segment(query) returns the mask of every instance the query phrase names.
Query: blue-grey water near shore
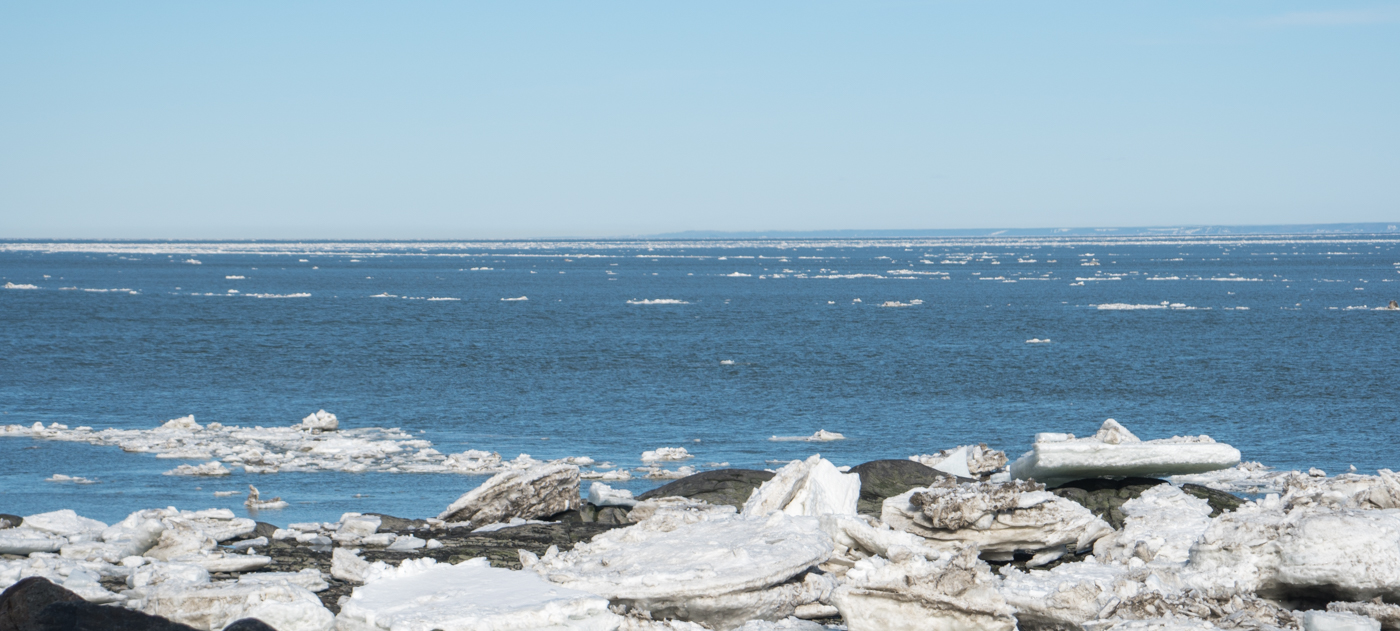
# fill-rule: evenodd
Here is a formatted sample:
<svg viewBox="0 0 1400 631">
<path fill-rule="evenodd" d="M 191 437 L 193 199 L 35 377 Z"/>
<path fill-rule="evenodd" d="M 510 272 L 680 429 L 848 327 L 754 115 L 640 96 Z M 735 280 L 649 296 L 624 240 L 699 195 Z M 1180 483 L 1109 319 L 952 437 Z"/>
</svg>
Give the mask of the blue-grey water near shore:
<svg viewBox="0 0 1400 631">
<path fill-rule="evenodd" d="M 350 427 L 400 427 L 420 433 L 445 454 L 471 448 L 548 458 L 583 455 L 634 467 L 642 450 L 684 446 L 697 457 L 683 464 L 758 467 L 819 452 L 841 465 L 913 455 L 978 441 L 1019 455 L 1039 430 L 1090 434 L 1104 418 L 1115 418 L 1144 438 L 1206 433 L 1273 467 L 1372 470 L 1400 466 L 1400 311 L 1375 310 L 1400 297 L 1400 239 L 1394 236 L 1324 236 L 717 242 L 421 244 L 72 244 L 0 243 L 0 286 L 0 325 L 0 424 L 59 424 L 148 429 L 178 415 L 236 425 L 289 425 L 323 407 Z M 0 438 L 0 512 L 27 514 L 67 507 L 108 522 L 144 506 L 239 507 L 241 499 L 212 497 L 253 483 L 293 505 L 258 517 L 276 523 L 332 518 L 352 510 L 430 517 L 484 478 L 441 474 L 241 473 L 219 479 L 160 476 L 180 462 L 106 447 Z M 849 437 L 832 443 L 769 442 L 770 435 L 808 435 L 822 428 Z M 43 481 L 53 473 L 93 478 L 98 484 L 70 485 Z M 659 483 L 639 479 L 619 486 L 642 491 Z M 1100 309 L 1105 303 L 1167 308 Z"/>
</svg>

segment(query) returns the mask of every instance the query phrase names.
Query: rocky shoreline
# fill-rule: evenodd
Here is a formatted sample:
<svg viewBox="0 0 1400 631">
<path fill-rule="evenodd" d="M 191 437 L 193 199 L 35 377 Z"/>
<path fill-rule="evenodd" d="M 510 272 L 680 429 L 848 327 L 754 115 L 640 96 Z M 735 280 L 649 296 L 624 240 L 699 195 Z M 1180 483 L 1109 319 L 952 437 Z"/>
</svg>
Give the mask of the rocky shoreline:
<svg viewBox="0 0 1400 631">
<path fill-rule="evenodd" d="M 318 631 L 455 631 L 511 629 L 667 630 L 730 629 L 1080 629 L 1085 631 L 1159 629 L 1400 629 L 1400 476 L 1384 470 L 1377 475 L 1281 472 L 1239 461 L 1238 451 L 1203 436 L 1143 441 L 1110 419 L 1092 437 L 1038 434 L 1034 449 L 1015 461 L 979 445 L 932 456 L 939 469 L 911 460 L 880 460 L 844 469 L 816 456 L 770 471 L 720 469 L 684 477 L 637 497 L 596 481 L 582 485 L 579 466 L 558 461 L 504 470 L 433 517 L 410 519 L 371 513 L 347 513 L 337 521 L 276 525 L 237 517 L 229 510 L 144 509 L 111 526 L 66 510 L 22 517 L 0 513 L 0 630 L 159 629 Z"/>
</svg>

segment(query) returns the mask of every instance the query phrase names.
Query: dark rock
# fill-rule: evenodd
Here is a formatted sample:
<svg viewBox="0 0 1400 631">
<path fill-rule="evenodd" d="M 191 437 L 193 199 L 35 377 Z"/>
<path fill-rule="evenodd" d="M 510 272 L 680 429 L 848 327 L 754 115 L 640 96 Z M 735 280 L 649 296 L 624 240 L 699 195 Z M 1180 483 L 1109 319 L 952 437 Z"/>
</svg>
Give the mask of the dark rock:
<svg viewBox="0 0 1400 631">
<path fill-rule="evenodd" d="M 718 505 L 730 505 L 740 509 L 756 488 L 773 477 L 774 473 L 765 471 L 740 469 L 721 469 L 707 471 L 682 478 L 642 494 L 636 498 L 642 500 L 676 496 L 699 500 Z"/>
<path fill-rule="evenodd" d="M 16 527 L 23 523 L 23 518 L 19 516 L 0 513 L 0 529 Z"/>
<path fill-rule="evenodd" d="M 1206 500 L 1212 509 L 1209 517 L 1216 517 L 1225 512 L 1233 511 L 1243 504 L 1245 500 L 1226 492 L 1213 489 L 1200 485 L 1190 483 L 1181 485 L 1181 490 L 1187 494 Z"/>
<path fill-rule="evenodd" d="M 21 580 L 0 593 L 0 631 L 28 631 L 35 628 L 35 619 L 47 607 L 55 603 L 82 600 L 78 595 L 41 577 L 29 577 Z"/>
<path fill-rule="evenodd" d="M 1052 493 L 1080 504 L 1105 521 L 1116 530 L 1122 528 L 1126 516 L 1121 511 L 1122 505 L 1129 500 L 1137 497 L 1147 489 L 1160 484 L 1167 484 L 1164 480 L 1152 478 L 1129 477 L 1121 479 L 1095 478 L 1072 481 L 1048 490 Z"/>
<path fill-rule="evenodd" d="M 33 631 L 197 631 L 195 628 L 160 617 L 116 606 L 100 605 L 79 600 L 55 603 L 44 609 L 36 619 Z"/>
<path fill-rule="evenodd" d="M 914 461 L 892 459 L 871 461 L 851 468 L 848 472 L 860 475 L 861 486 L 858 508 L 859 513 L 877 516 L 881 514 L 883 501 L 918 487 L 926 487 L 938 480 L 953 476 Z"/>
<path fill-rule="evenodd" d="M 255 522 L 255 530 L 246 537 L 254 540 L 258 537 L 266 537 L 269 541 L 273 540 L 273 535 L 275 531 L 279 529 L 276 525 L 264 522 Z"/>
<path fill-rule="evenodd" d="M 224 627 L 223 631 L 277 631 L 275 628 L 255 618 L 242 618 Z"/>
<path fill-rule="evenodd" d="M 632 523 L 629 517 L 630 510 L 624 507 L 608 506 L 598 509 L 595 520 L 598 524 L 617 525 L 627 525 Z"/>
<path fill-rule="evenodd" d="M 408 519 L 377 513 L 365 513 L 366 516 L 375 516 L 382 520 L 377 532 L 390 532 L 401 533 L 405 531 L 426 529 L 430 526 L 425 520 L 419 519 Z"/>
</svg>

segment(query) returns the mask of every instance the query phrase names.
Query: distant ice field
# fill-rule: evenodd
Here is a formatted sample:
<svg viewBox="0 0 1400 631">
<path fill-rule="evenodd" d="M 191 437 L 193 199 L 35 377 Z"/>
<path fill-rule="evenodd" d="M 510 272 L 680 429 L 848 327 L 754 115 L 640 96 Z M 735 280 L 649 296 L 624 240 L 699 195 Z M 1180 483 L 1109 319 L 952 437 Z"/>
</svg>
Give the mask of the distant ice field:
<svg viewBox="0 0 1400 631">
<path fill-rule="evenodd" d="M 1400 236 L 1212 237 L 704 241 L 370 242 L 0 242 L 0 423 L 151 429 L 182 415 L 227 425 L 285 427 L 324 407 L 347 428 L 401 428 L 445 454 L 474 450 L 546 460 L 580 455 L 636 469 L 644 451 L 683 447 L 695 457 L 666 466 L 770 468 L 818 452 L 840 465 L 923 454 L 978 441 L 1018 456 L 1038 431 L 1091 434 L 1105 418 L 1116 418 L 1144 439 L 1203 433 L 1241 449 L 1244 458 L 1283 468 L 1400 468 L 1400 312 L 1383 308 L 1400 297 Z M 202 463 L 85 444 L 0 437 L 0 513 L 29 514 L 66 507 L 108 522 L 146 506 L 241 508 L 242 497 L 212 494 L 255 486 L 292 504 L 266 521 L 330 520 L 351 509 L 433 516 L 484 475 L 366 472 L 233 473 L 220 479 L 160 475 L 178 465 Z M 769 441 L 820 431 L 841 433 L 845 441 Z M 610 485 L 640 492 L 661 482 L 635 479 Z M 46 481 L 56 474 L 88 478 L 94 485 Z"/>
</svg>

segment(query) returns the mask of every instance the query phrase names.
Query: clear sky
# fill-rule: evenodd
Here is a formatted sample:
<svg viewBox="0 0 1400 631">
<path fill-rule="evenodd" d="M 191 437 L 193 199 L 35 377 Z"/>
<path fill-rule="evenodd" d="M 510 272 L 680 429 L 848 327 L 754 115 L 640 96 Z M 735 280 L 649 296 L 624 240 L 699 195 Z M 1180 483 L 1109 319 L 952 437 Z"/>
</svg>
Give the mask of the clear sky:
<svg viewBox="0 0 1400 631">
<path fill-rule="evenodd" d="M 631 235 L 684 230 L 790 230 L 1297 223 L 1400 220 L 1400 3 L 1392 2 L 715 2 L 28 2 L 0 0 L 0 238 L 476 238 Z"/>
</svg>

